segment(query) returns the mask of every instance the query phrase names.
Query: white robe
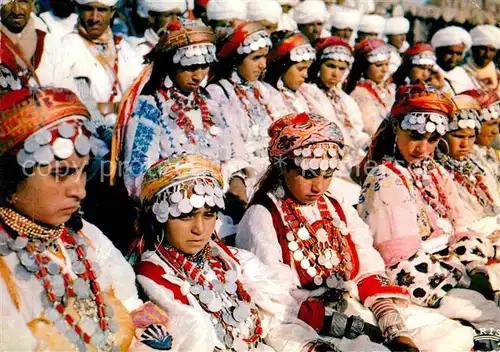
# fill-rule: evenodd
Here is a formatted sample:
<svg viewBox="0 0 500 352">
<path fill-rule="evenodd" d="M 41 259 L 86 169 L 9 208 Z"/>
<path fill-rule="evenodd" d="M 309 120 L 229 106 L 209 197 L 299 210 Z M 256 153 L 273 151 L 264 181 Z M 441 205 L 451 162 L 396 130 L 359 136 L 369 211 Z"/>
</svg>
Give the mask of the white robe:
<svg viewBox="0 0 500 352">
<path fill-rule="evenodd" d="M 41 30 L 43 30 L 56 36 L 61 37 L 72 32 L 73 32 L 78 20 L 78 14 L 73 13 L 66 18 L 62 18 L 55 16 L 52 11 L 47 11 L 40 14 L 35 20 L 35 27 Z"/>
<path fill-rule="evenodd" d="M 129 37 L 128 40 L 140 55 L 143 57 L 149 53 L 155 47 L 159 40 L 159 37 L 155 31 L 149 27 L 145 32 L 143 37 Z"/>
<path fill-rule="evenodd" d="M 475 89 L 474 83 L 472 79 L 463 67 L 458 66 L 447 72 L 443 72 L 445 78 L 449 83 L 455 95 L 471 89 Z"/>
</svg>

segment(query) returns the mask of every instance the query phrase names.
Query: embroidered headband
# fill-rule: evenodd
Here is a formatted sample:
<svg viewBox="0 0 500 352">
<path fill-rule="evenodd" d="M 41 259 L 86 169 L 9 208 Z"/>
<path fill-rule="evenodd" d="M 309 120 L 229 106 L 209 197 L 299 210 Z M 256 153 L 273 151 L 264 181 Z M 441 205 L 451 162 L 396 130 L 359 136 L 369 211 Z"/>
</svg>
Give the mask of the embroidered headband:
<svg viewBox="0 0 500 352">
<path fill-rule="evenodd" d="M 283 56 L 290 53 L 290 60 L 293 62 L 312 61 L 316 59 L 316 51 L 311 45 L 308 39 L 302 34 L 296 34 L 285 39 L 278 44 L 271 52 L 268 57 L 268 62 L 276 61 Z"/>
<path fill-rule="evenodd" d="M 477 90 L 469 90 L 460 94 L 464 94 L 473 97 L 478 103 L 480 105 L 481 111 L 479 118 L 480 123 L 487 121 L 497 119 L 500 117 L 500 96 L 496 92 L 492 91 L 489 92 Z"/>
<path fill-rule="evenodd" d="M 453 97 L 452 99 L 456 106 L 456 112 L 455 110 L 453 121 L 449 125 L 449 130 L 452 131 L 469 128 L 473 129 L 481 127 L 479 113 L 480 107 L 476 100 L 472 97 L 468 95 L 460 94 Z"/>
<path fill-rule="evenodd" d="M 346 41 L 339 37 L 332 36 L 325 38 L 321 38 L 317 41 L 316 45 L 316 49 L 320 56 L 320 60 L 328 60 L 328 59 L 346 62 L 351 66 L 354 61 L 352 48 Z"/>
<path fill-rule="evenodd" d="M 159 222 L 164 223 L 171 217 L 178 217 L 182 214 L 188 214 L 192 211 L 206 206 L 224 209 L 223 190 L 223 178 L 219 167 L 210 160 L 200 155 L 193 155 L 183 154 L 183 155 L 161 160 L 154 164 L 145 174 L 142 185 L 141 200 L 144 206 L 149 207 Z"/>
<path fill-rule="evenodd" d="M 386 42 L 380 39 L 364 39 L 357 45 L 356 49 L 356 53 L 364 56 L 369 63 L 374 63 L 389 60 L 391 52 L 389 47 Z"/>
<path fill-rule="evenodd" d="M 344 143 L 342 133 L 336 124 L 325 119 L 324 117 L 314 114 L 301 113 L 287 115 L 276 121 L 269 128 L 269 134 L 271 138 L 268 150 L 270 158 L 273 164 L 279 167 L 285 167 L 287 159 L 292 159 L 297 166 L 304 170 L 321 170 L 336 169 L 342 157 L 342 150 Z"/>
</svg>

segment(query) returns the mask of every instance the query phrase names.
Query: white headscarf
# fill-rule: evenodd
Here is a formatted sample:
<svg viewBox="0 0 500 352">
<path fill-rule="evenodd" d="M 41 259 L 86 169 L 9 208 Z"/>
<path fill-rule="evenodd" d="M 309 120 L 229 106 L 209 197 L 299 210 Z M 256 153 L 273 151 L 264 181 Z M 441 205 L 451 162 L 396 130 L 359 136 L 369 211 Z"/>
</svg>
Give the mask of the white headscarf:
<svg viewBox="0 0 500 352">
<path fill-rule="evenodd" d="M 434 50 L 437 48 L 442 47 L 457 45 L 465 45 L 465 51 L 468 51 L 470 49 L 472 42 L 471 36 L 469 34 L 466 30 L 460 27 L 456 26 L 450 26 L 439 30 L 435 33 L 431 40 L 431 44 Z"/>
<path fill-rule="evenodd" d="M 330 26 L 334 27 L 341 30 L 348 28 L 354 30 L 358 27 L 360 20 L 361 14 L 357 9 L 341 6 L 336 5 L 332 5 L 330 9 L 331 15 L 329 21 Z"/>
<path fill-rule="evenodd" d="M 250 0 L 247 4 L 247 20 L 256 21 L 266 20 L 272 23 L 277 23 L 282 13 L 282 9 L 280 4 L 274 0 Z"/>
<path fill-rule="evenodd" d="M 224 20 L 231 20 L 236 19 L 245 20 L 247 15 L 246 10 L 246 3 L 241 0 L 210 0 L 207 6 L 207 16 L 208 20 L 213 20 L 217 21 Z"/>
<path fill-rule="evenodd" d="M 118 0 L 76 0 L 76 4 L 77 3 L 81 5 L 85 5 L 88 4 L 92 2 L 96 2 L 109 7 L 115 6 L 117 4 Z"/>
<path fill-rule="evenodd" d="M 472 46 L 490 46 L 500 50 L 500 29 L 492 25 L 478 25 L 471 30 L 470 34 L 472 41 Z"/>
<path fill-rule="evenodd" d="M 323 23 L 327 21 L 329 15 L 328 10 L 325 4 L 322 0 L 305 0 L 297 5 L 294 9 L 294 19 L 297 24 L 306 24 L 315 22 L 319 22 Z"/>
<path fill-rule="evenodd" d="M 360 21 L 358 28 L 359 32 L 369 33 L 373 33 L 382 34 L 385 28 L 385 20 L 382 16 L 374 14 L 367 15 L 362 15 Z"/>
<path fill-rule="evenodd" d="M 410 28 L 410 24 L 408 20 L 404 17 L 393 17 L 386 20 L 385 29 L 385 34 L 390 35 L 408 34 Z"/>
<path fill-rule="evenodd" d="M 172 11 L 178 8 L 183 14 L 187 9 L 187 5 L 186 0 L 139 0 L 139 5 L 143 7 L 146 11 L 163 12 Z"/>
</svg>

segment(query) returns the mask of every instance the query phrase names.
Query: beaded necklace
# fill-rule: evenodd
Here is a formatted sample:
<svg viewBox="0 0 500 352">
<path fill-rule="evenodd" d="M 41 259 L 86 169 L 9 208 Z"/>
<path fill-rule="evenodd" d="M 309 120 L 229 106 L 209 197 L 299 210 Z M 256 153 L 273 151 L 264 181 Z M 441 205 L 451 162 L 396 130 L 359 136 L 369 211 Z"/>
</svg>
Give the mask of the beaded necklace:
<svg viewBox="0 0 500 352">
<path fill-rule="evenodd" d="M 33 276 L 41 281 L 45 291 L 47 301 L 45 314 L 48 319 L 54 322 L 55 327 L 80 349 L 84 349 L 86 344 L 92 343 L 96 348 L 102 351 L 110 351 L 115 348 L 113 333 L 118 332 L 118 324 L 112 318 L 112 308 L 105 303 L 103 294 L 97 280 L 99 267 L 96 263 L 92 263 L 86 258 L 88 246 L 83 235 L 76 236 L 65 227 L 59 237 L 50 238 L 50 241 L 60 240 L 64 246 L 71 262 L 72 271 L 77 277 L 73 280 L 69 273 L 64 273 L 62 267 L 45 254 L 46 248 L 44 243 L 49 239 L 45 236 L 37 236 L 33 233 L 39 225 L 33 224 L 30 231 L 30 238 L 26 234 L 26 225 L 29 220 L 7 208 L 0 208 L 0 213 L 2 220 L 12 230 L 18 233 L 12 237 L 9 233 L 9 229 L 0 224 L 0 255 L 7 255 L 12 251 L 16 252 L 20 263 L 24 270 L 16 273 L 26 280 Z M 80 320 L 76 322 L 72 316 L 65 313 L 66 306 L 73 297 L 75 300 L 73 306 L 80 316 Z"/>
<path fill-rule="evenodd" d="M 347 113 L 344 105 L 341 98 L 340 97 L 336 92 L 334 88 L 332 89 L 326 89 L 325 91 L 327 96 L 330 100 L 335 111 L 336 115 L 343 119 L 344 123 L 345 126 L 349 128 L 353 128 L 353 125 Z"/>
<path fill-rule="evenodd" d="M 314 285 L 321 286 L 326 282 L 327 287 L 333 287 L 337 285 L 335 276 L 340 275 L 346 280 L 350 280 L 350 272 L 353 268 L 351 261 L 352 257 L 348 249 L 349 245 L 346 238 L 349 233 L 346 224 L 341 220 L 332 216 L 329 210 L 324 196 L 320 197 L 317 202 L 318 207 L 322 219 L 312 224 L 307 220 L 298 207 L 295 201 L 289 196 L 281 200 L 281 207 L 284 217 L 289 250 L 293 253 L 293 258 L 299 267 L 307 272 L 308 276 L 313 279 Z"/>
<path fill-rule="evenodd" d="M 475 197 L 478 202 L 485 210 L 490 211 L 497 212 L 493 199 L 486 185 L 482 174 L 479 168 L 475 167 L 472 161 L 468 158 L 462 161 L 451 158 L 449 155 L 442 155 L 438 160 L 444 167 L 448 171 L 452 174 L 456 182 L 465 188 L 469 193 Z"/>
<path fill-rule="evenodd" d="M 237 275 L 235 271 L 231 270 L 229 265 L 219 254 L 218 248 L 206 246 L 210 251 L 206 263 L 216 276 L 217 280 L 209 281 L 205 275 L 199 267 L 186 258 L 184 254 L 172 247 L 159 245 L 156 251 L 166 263 L 173 268 L 180 278 L 191 283 L 190 291 L 198 300 L 201 307 L 213 317 L 212 322 L 219 340 L 224 343 L 229 350 L 240 351 L 246 351 L 252 346 L 256 346 L 261 340 L 263 331 L 257 308 L 240 280 L 237 280 Z M 251 318 L 254 329 L 252 336 L 244 337 L 239 334 L 237 327 L 243 322 Z"/>
<path fill-rule="evenodd" d="M 116 50 L 116 54 L 113 66 L 113 70 L 115 74 L 115 79 L 113 83 L 111 94 L 109 100 L 109 102 L 113 102 L 114 98 L 118 95 L 119 79 L 118 75 L 119 69 L 119 53 L 120 45 L 119 45 L 122 39 L 121 37 L 117 36 L 113 36 L 114 43 Z"/>
<path fill-rule="evenodd" d="M 253 115 L 250 108 L 251 101 L 245 90 L 240 83 L 238 83 L 236 79 L 232 77 L 231 81 L 235 88 L 235 92 L 243 106 L 249 118 L 253 121 L 254 119 Z M 268 115 L 272 119 L 273 114 L 271 110 L 268 105 L 264 102 L 260 92 L 258 88 L 255 86 L 251 88 L 255 99 L 256 99 L 260 106 L 264 107 Z"/>
<path fill-rule="evenodd" d="M 174 103 L 170 110 L 174 115 L 177 124 L 184 132 L 186 136 L 192 144 L 196 144 L 195 133 L 195 128 L 190 118 L 184 113 L 190 111 L 199 109 L 201 112 L 203 126 L 203 130 L 214 136 L 218 134 L 218 129 L 215 125 L 215 123 L 212 119 L 205 100 L 199 94 L 198 90 L 193 91 L 194 99 L 191 100 L 182 95 L 176 88 L 172 87 L 167 88 L 163 85 L 158 92 L 167 100 L 172 100 Z"/>
<path fill-rule="evenodd" d="M 387 109 L 387 104 L 384 100 L 388 92 L 384 92 L 385 89 L 377 85 L 373 81 L 369 80 L 362 80 L 357 83 L 358 86 L 364 88 L 385 108 L 383 109 Z M 381 90 L 382 90 L 381 94 L 379 94 L 380 89 Z"/>
</svg>

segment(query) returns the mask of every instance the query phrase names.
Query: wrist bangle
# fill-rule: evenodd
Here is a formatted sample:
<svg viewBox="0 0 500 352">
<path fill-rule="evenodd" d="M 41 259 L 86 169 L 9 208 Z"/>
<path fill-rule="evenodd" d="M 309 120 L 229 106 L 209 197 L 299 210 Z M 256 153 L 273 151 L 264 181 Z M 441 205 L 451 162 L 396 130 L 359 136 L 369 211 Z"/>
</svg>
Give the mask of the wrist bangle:
<svg viewBox="0 0 500 352">
<path fill-rule="evenodd" d="M 346 331 L 345 336 L 350 339 L 354 339 L 359 336 L 363 334 L 364 324 L 364 320 L 357 316 L 351 316 L 348 320 L 348 325 Z"/>
</svg>

